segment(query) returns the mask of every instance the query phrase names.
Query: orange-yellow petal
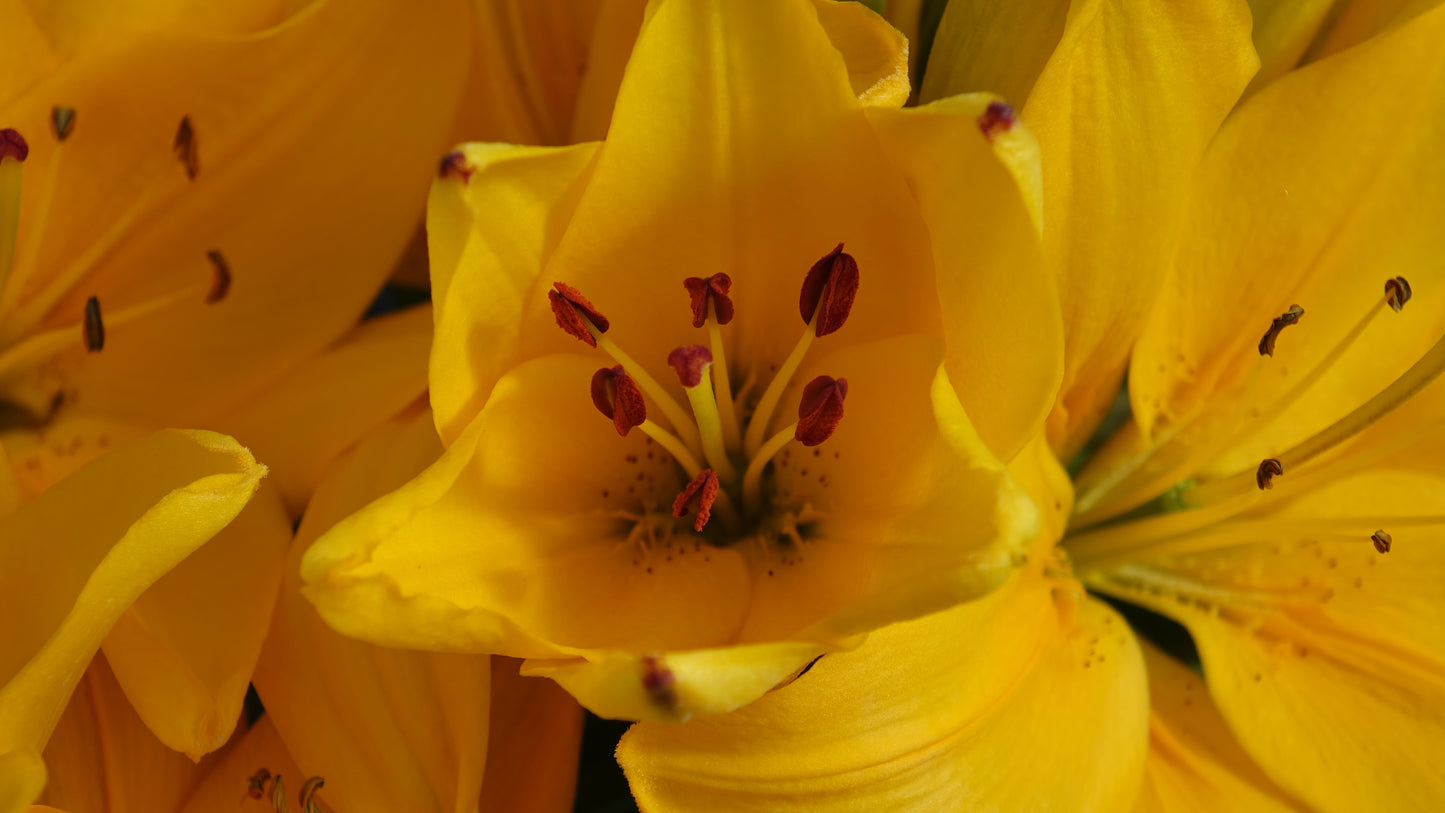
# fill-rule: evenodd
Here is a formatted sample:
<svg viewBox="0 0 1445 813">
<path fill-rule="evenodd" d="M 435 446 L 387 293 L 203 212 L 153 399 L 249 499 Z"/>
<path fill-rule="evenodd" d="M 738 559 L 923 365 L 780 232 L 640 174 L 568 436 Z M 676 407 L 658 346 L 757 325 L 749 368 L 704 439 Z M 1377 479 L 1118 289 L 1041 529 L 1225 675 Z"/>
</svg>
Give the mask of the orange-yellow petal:
<svg viewBox="0 0 1445 813">
<path fill-rule="evenodd" d="M 921 97 L 926 103 L 961 93 L 992 92 L 1021 109 L 1063 34 L 1066 17 L 1071 5 L 1068 0 L 1048 0 L 1044 2 L 997 2 L 993 0 L 952 0 L 945 7 L 933 39 L 923 80 Z"/>
<path fill-rule="evenodd" d="M 479 810 L 483 813 L 564 813 L 573 809 L 583 715 L 576 701 L 552 681 L 520 676 L 516 660 L 496 657 L 492 659 L 492 695 L 487 762 Z"/>
</svg>

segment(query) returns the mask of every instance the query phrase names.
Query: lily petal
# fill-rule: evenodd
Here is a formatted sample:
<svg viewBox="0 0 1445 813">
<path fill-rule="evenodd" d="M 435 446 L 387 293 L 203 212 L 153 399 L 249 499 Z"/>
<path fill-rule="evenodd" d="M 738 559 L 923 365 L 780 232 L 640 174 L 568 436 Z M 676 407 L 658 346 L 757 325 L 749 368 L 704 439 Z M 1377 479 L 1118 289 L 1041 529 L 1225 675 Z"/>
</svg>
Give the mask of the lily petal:
<svg viewBox="0 0 1445 813">
<path fill-rule="evenodd" d="M 876 111 L 870 114 L 890 159 L 904 171 L 930 229 L 948 352 L 948 372 L 979 434 L 1000 459 L 1010 461 L 1041 423 L 1054 402 L 1063 371 L 1062 322 L 1052 280 L 1044 266 L 1036 230 L 1041 204 L 1040 168 L 1037 142 L 1020 122 L 983 134 L 981 121 L 997 98 L 980 95 L 957 97 L 902 112 Z M 1018 297 L 1000 301 L 1003 291 Z"/>
<path fill-rule="evenodd" d="M 1299 805 L 1285 796 L 1240 747 L 1208 693 L 1203 680 L 1192 671 L 1147 643 L 1141 643 L 1149 678 L 1150 698 L 1150 747 L 1140 799 L 1135 809 L 1138 813 L 1188 811 L 1203 813 L 1220 810 L 1280 813 L 1300 809 Z"/>
<path fill-rule="evenodd" d="M 1282 789 L 1320 810 L 1349 810 L 1382 805 L 1403 809 L 1427 807 L 1445 792 L 1445 781 L 1435 768 L 1445 756 L 1445 634 L 1438 622 L 1445 600 L 1445 553 L 1436 543 L 1445 509 L 1445 481 L 1438 475 L 1385 469 L 1367 472 L 1312 491 L 1267 514 L 1237 519 L 1195 538 L 1199 553 L 1180 553 L 1090 576 L 1094 585 L 1172 616 L 1189 628 L 1199 648 L 1210 692 L 1243 747 Z M 1388 554 L 1377 552 L 1369 535 L 1382 524 L 1393 529 L 1394 542 Z"/>
<path fill-rule="evenodd" d="M 306 778 L 295 765 L 284 743 L 273 725 L 269 715 L 263 715 L 256 723 L 235 739 L 230 747 L 208 758 L 203 776 L 182 807 L 179 813 L 211 813 L 222 810 L 265 811 L 270 800 L 253 802 L 245 797 L 249 779 L 264 767 L 271 775 L 282 777 L 290 793 L 298 792 Z M 318 797 L 325 811 L 339 809 L 329 804 L 334 785 L 329 781 Z"/>
<path fill-rule="evenodd" d="M 1047 586 L 1035 573 L 975 603 L 877 631 L 856 651 L 826 655 L 796 680 L 739 711 L 684 724 L 639 723 L 620 742 L 617 754 L 643 810 L 805 810 L 1019 808 L 1072 810 L 1123 808 L 1134 796 L 1143 771 L 1147 696 L 1139 650 L 1123 621 L 1098 602 L 1056 604 Z M 1027 784 L 1016 781 L 1022 771 L 1033 777 Z M 1051 765 L 1045 773 L 1027 766 Z"/>
<path fill-rule="evenodd" d="M 518 672 L 518 662 L 508 658 L 492 657 L 492 698 L 486 771 L 479 808 L 482 813 L 562 813 L 573 810 L 583 714 L 576 701 L 553 681 L 523 677 Z"/>
<path fill-rule="evenodd" d="M 0 672 L 5 682 L 0 692 L 0 754 L 20 747 L 38 751 L 48 738 L 77 680 L 119 615 L 160 578 L 231 522 L 251 497 L 266 470 L 231 439 L 212 433 L 169 430 L 100 458 L 25 505 L 19 512 L 1 522 L 4 563 L 0 570 L 0 601 L 6 601 L 5 616 L 32 619 L 11 631 L 0 657 Z"/>
<path fill-rule="evenodd" d="M 884 19 L 862 4 L 829 0 L 813 0 L 819 21 L 833 45 L 843 56 L 848 72 L 850 85 L 858 99 L 864 104 L 885 107 L 901 107 L 907 100 L 910 93 L 909 74 L 909 44 L 903 34 L 886 23 Z"/>
<path fill-rule="evenodd" d="M 1062 37 L 1029 96 L 1022 116 L 1039 141 L 1044 168 L 1044 247 L 1055 274 L 1063 309 L 1066 353 L 1062 391 L 1050 423 L 1050 441 L 1066 458 L 1082 444 L 1113 402 L 1133 345 L 1153 304 L 1178 231 L 1186 197 L 1205 147 L 1259 65 L 1249 40 L 1249 15 L 1243 0 L 1182 4 L 1168 1 L 1085 0 L 1072 5 Z"/>
<path fill-rule="evenodd" d="M 1016 105 L 1023 105 L 1060 40 L 1071 4 L 1069 0 L 1051 0 L 1023 3 L 997 2 L 993 0 L 951 0 L 945 8 L 933 40 L 920 96 L 925 103 L 964 93 L 991 92 Z"/>
<path fill-rule="evenodd" d="M 268 714 L 304 774 L 326 777 L 326 802 L 339 810 L 381 809 L 448 812 L 472 810 L 482 789 L 487 752 L 490 663 L 486 656 L 436 654 L 379 647 L 346 638 L 328 628 L 300 592 L 299 561 L 309 542 L 343 516 L 401 484 L 442 453 L 427 412 L 416 410 L 383 424 L 329 467 L 309 504 L 289 560 L 278 606 L 254 681 Z"/>
</svg>

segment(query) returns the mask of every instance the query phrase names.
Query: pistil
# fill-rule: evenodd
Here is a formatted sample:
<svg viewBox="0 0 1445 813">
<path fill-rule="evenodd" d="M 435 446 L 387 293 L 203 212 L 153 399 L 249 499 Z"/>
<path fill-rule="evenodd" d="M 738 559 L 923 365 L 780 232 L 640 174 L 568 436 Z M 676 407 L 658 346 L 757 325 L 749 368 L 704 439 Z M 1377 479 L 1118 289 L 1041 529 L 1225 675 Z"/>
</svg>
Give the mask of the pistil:
<svg viewBox="0 0 1445 813">
<path fill-rule="evenodd" d="M 667 361 L 676 371 L 691 404 L 700 434 L 705 455 L 712 468 L 723 481 L 733 483 L 737 477 L 737 473 L 728 458 L 718 404 L 708 372 L 710 367 L 714 366 L 712 353 L 705 347 L 700 345 L 689 345 L 672 350 Z"/>
<path fill-rule="evenodd" d="M 724 394 L 717 401 L 724 445 L 729 454 L 741 452 L 741 429 L 731 395 L 732 390 L 720 326 L 730 323 L 736 310 L 730 297 L 731 279 L 727 274 L 719 273 L 707 278 L 687 278 L 683 283 L 690 296 L 693 313 L 694 328 L 706 326 L 713 360 L 712 374 L 715 392 Z"/>
</svg>

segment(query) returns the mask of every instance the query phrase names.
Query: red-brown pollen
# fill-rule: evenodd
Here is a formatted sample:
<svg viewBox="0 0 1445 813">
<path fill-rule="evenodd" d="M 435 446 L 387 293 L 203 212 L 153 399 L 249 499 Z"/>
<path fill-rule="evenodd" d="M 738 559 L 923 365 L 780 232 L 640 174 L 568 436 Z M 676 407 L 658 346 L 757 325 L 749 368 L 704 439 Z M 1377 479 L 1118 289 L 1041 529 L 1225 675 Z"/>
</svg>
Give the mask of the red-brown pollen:
<svg viewBox="0 0 1445 813">
<path fill-rule="evenodd" d="M 596 408 L 606 417 L 612 420 L 619 435 L 626 436 L 631 429 L 640 425 L 646 420 L 647 414 L 643 393 L 633 379 L 628 376 L 620 364 L 611 368 L 600 368 L 593 376 L 591 382 L 591 397 Z"/>
<path fill-rule="evenodd" d="M 1385 287 L 1388 303 L 1394 311 L 1400 312 L 1412 296 L 1411 286 L 1404 277 L 1398 276 L 1385 282 Z"/>
<path fill-rule="evenodd" d="M 1010 132 L 1017 120 L 1013 107 L 1002 101 L 996 100 L 989 104 L 983 113 L 979 115 L 977 122 L 981 131 L 988 141 L 992 142 L 998 134 Z"/>
<path fill-rule="evenodd" d="M 708 316 L 708 306 L 710 299 L 719 325 L 726 325 L 732 320 L 735 312 L 734 304 L 729 294 L 731 283 L 730 276 L 722 272 L 706 278 L 689 277 L 684 280 L 684 286 L 689 294 L 693 316 L 693 327 L 698 328 L 705 326 Z"/>
<path fill-rule="evenodd" d="M 1267 490 L 1272 488 L 1273 477 L 1280 476 L 1284 473 L 1281 462 L 1276 459 L 1270 458 L 1262 461 L 1259 465 L 1256 472 L 1256 483 L 1259 490 Z"/>
<path fill-rule="evenodd" d="M 1391 550 L 1392 542 L 1393 541 L 1391 535 L 1381 529 L 1372 534 L 1371 539 L 1377 552 L 1382 554 L 1387 553 Z"/>
<path fill-rule="evenodd" d="M 824 375 L 814 379 L 805 386 L 799 406 L 797 427 L 794 437 L 805 446 L 810 447 L 820 445 L 834 433 L 843 415 L 848 386 L 846 379 L 837 379 Z"/>
<path fill-rule="evenodd" d="M 806 275 L 800 294 L 800 313 L 805 324 L 809 323 L 817 314 L 816 337 L 822 337 L 840 329 L 847 320 L 858 289 L 860 280 L 858 267 L 854 257 L 842 251 L 844 246 L 841 242 L 834 250 L 815 263 Z"/>
<path fill-rule="evenodd" d="M 701 532 L 711 517 L 711 510 L 716 499 L 719 488 L 719 481 L 716 473 L 711 469 L 704 469 L 680 492 L 674 502 L 672 515 L 677 518 L 683 518 L 695 509 L 694 531 Z"/>
<path fill-rule="evenodd" d="M 609 321 L 576 289 L 562 282 L 554 282 L 554 290 L 548 292 L 548 298 L 558 326 L 567 333 L 594 348 L 598 345 L 588 328 L 588 322 L 600 333 L 605 333 L 609 327 Z"/>
</svg>

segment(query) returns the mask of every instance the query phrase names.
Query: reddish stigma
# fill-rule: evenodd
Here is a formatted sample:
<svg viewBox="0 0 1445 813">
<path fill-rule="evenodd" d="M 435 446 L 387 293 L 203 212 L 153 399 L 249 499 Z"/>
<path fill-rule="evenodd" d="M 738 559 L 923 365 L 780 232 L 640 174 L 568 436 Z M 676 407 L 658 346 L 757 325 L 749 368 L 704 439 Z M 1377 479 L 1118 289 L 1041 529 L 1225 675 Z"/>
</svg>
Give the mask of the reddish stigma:
<svg viewBox="0 0 1445 813">
<path fill-rule="evenodd" d="M 979 128 L 988 141 L 992 142 L 998 134 L 1010 132 L 1017 120 L 1013 107 L 1002 101 L 996 100 L 991 102 L 977 120 Z"/>
<path fill-rule="evenodd" d="M 703 374 L 707 367 L 713 360 L 712 354 L 707 347 L 700 345 L 687 345 L 675 349 L 669 353 L 668 362 L 677 373 L 682 386 L 689 388 L 697 386 L 701 383 Z"/>
<path fill-rule="evenodd" d="M 842 242 L 834 250 L 815 263 L 806 275 L 800 294 L 800 313 L 806 325 L 817 313 L 816 336 L 822 337 L 840 329 L 848 318 L 859 286 L 859 273 L 857 263 L 851 255 L 844 252 Z"/>
<path fill-rule="evenodd" d="M 735 312 L 734 304 L 729 294 L 731 283 L 730 276 L 722 272 L 706 278 L 690 277 L 684 280 L 684 286 L 690 296 L 693 315 L 693 327 L 698 328 L 705 326 L 708 316 L 708 303 L 712 301 L 718 325 L 726 325 L 732 320 Z"/>
<path fill-rule="evenodd" d="M 711 517 L 711 509 L 716 499 L 719 488 L 719 481 L 716 473 L 711 469 L 703 469 L 679 494 L 673 504 L 673 517 L 683 518 L 691 511 L 696 510 L 693 526 L 695 531 L 701 532 Z"/>
<path fill-rule="evenodd" d="M 605 333 L 609 327 L 609 322 L 579 291 L 562 282 L 555 282 L 553 291 L 547 293 L 558 326 L 564 331 L 594 348 L 598 345 L 588 328 L 588 322 L 600 333 Z"/>
<path fill-rule="evenodd" d="M 634 380 L 626 374 L 622 365 L 599 369 L 591 379 L 591 397 L 596 408 L 606 417 L 612 420 L 619 435 L 626 436 L 631 429 L 642 424 L 647 416 L 643 394 Z"/>
<path fill-rule="evenodd" d="M 677 700 L 674 688 L 676 680 L 674 673 L 665 666 L 658 656 L 645 656 L 642 660 L 643 669 L 642 682 L 643 688 L 656 704 L 670 710 L 677 706 Z"/>
<path fill-rule="evenodd" d="M 848 387 L 846 379 L 818 376 L 805 386 L 799 407 L 797 428 L 794 437 L 806 447 L 818 446 L 833 434 L 842 418 Z"/>
<path fill-rule="evenodd" d="M 29 150 L 27 142 L 19 132 L 10 128 L 0 129 L 0 161 L 10 157 L 21 162 L 27 160 Z"/>
</svg>

